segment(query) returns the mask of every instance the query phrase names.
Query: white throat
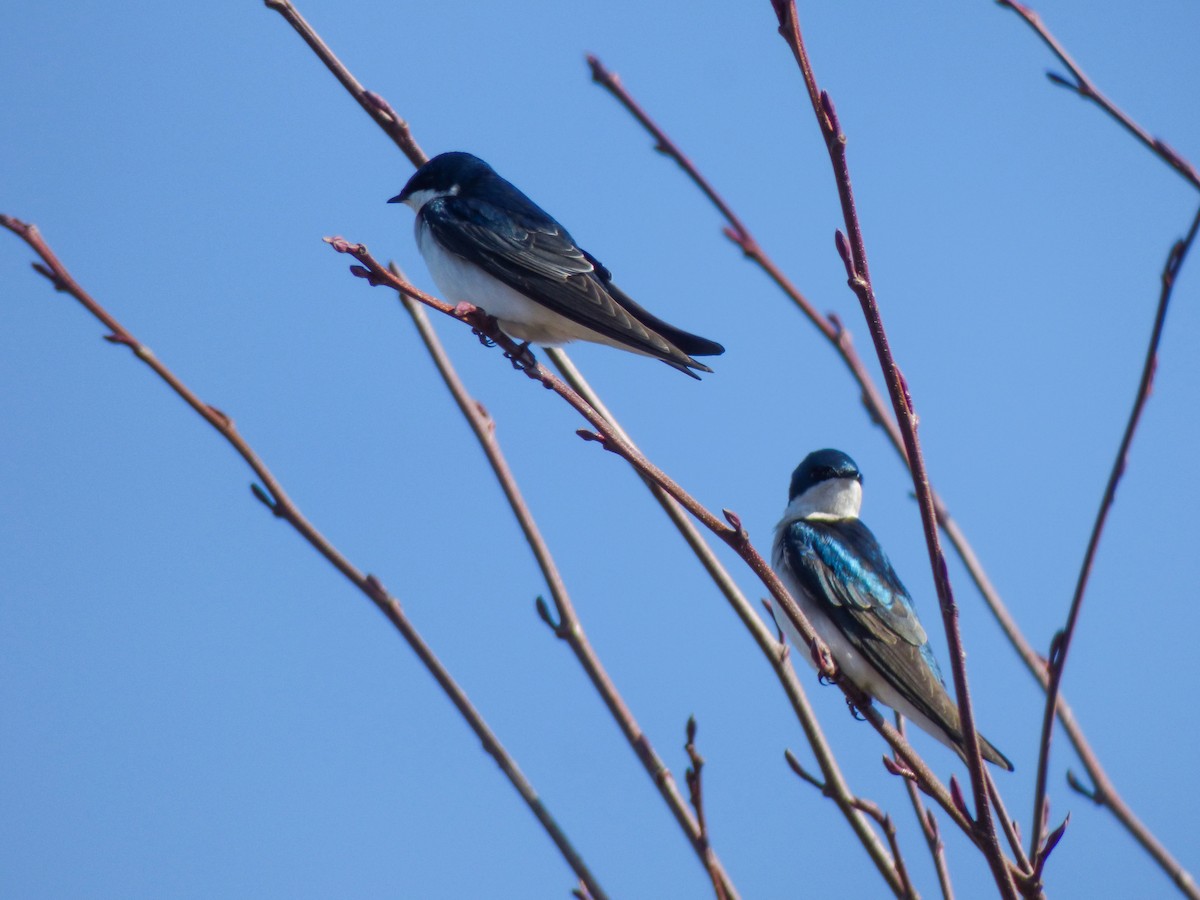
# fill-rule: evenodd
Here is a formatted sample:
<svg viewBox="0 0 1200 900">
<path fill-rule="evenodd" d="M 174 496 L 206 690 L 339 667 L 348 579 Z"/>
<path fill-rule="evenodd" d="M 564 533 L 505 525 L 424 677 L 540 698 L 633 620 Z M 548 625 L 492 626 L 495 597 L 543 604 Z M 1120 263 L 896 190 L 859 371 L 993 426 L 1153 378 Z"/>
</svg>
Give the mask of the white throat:
<svg viewBox="0 0 1200 900">
<path fill-rule="evenodd" d="M 862 501 L 862 484 L 853 478 L 835 478 L 818 483 L 790 501 L 781 520 L 781 525 L 800 519 L 841 519 L 858 517 Z"/>
<path fill-rule="evenodd" d="M 425 204 L 433 200 L 449 196 L 456 196 L 460 191 L 460 185 L 454 184 L 447 190 L 440 190 L 427 189 L 415 191 L 406 198 L 403 202 L 415 211 L 419 211 Z"/>
</svg>

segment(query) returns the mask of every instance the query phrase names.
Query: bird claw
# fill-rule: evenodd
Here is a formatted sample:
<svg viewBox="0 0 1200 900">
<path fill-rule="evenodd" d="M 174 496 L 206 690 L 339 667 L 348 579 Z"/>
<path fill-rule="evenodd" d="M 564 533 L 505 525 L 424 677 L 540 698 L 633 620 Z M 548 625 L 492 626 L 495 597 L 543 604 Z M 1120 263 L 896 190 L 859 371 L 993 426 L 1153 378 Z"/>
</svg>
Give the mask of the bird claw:
<svg viewBox="0 0 1200 900">
<path fill-rule="evenodd" d="M 848 708 L 852 716 L 859 721 L 866 721 L 866 717 L 860 710 L 854 701 L 850 698 L 846 696 L 845 700 Z"/>
<path fill-rule="evenodd" d="M 519 345 L 514 352 L 505 352 L 505 358 L 510 360 L 513 366 L 517 371 L 528 372 L 537 367 L 537 361 L 529 347 L 529 342 L 525 341 Z"/>
</svg>

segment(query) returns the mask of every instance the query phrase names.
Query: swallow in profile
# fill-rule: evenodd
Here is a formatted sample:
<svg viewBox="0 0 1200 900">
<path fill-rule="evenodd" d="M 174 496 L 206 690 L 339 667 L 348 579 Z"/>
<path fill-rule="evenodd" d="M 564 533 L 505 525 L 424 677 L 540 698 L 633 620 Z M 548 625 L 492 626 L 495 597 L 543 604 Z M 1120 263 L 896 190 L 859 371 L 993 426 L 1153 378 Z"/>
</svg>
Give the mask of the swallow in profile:
<svg viewBox="0 0 1200 900">
<path fill-rule="evenodd" d="M 841 673 L 860 690 L 898 712 L 963 757 L 963 735 L 957 705 L 949 695 L 932 650 L 909 595 L 874 535 L 858 518 L 862 500 L 862 476 L 855 462 L 842 451 L 827 449 L 809 453 L 792 474 L 788 505 L 776 528 L 772 556 L 773 567 L 828 648 Z M 981 754 L 987 760 L 1012 772 L 1012 762 L 980 735 Z M 806 646 L 782 610 L 773 609 L 775 618 L 795 646 Z"/>
<path fill-rule="evenodd" d="M 516 340 L 552 346 L 585 339 L 653 357 L 698 379 L 693 370 L 713 371 L 692 357 L 723 354 L 724 346 L 675 327 L 649 313 L 613 284 L 609 270 L 578 246 L 566 229 L 480 159 L 463 151 L 439 154 L 418 169 L 391 203 L 403 202 L 416 211 L 415 231 L 418 247 L 437 286 L 448 301 L 473 303 L 495 318 L 503 330 Z"/>
</svg>

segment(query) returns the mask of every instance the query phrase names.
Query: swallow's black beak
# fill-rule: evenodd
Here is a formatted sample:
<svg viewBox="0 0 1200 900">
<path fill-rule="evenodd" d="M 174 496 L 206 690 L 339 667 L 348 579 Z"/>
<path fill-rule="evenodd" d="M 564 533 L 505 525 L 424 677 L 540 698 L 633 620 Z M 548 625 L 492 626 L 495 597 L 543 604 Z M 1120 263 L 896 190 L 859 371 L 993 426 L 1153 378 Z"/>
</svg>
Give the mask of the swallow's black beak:
<svg viewBox="0 0 1200 900">
<path fill-rule="evenodd" d="M 400 203 L 404 202 L 407 198 L 406 192 L 402 191 L 401 193 L 389 199 L 386 203 Z"/>
</svg>

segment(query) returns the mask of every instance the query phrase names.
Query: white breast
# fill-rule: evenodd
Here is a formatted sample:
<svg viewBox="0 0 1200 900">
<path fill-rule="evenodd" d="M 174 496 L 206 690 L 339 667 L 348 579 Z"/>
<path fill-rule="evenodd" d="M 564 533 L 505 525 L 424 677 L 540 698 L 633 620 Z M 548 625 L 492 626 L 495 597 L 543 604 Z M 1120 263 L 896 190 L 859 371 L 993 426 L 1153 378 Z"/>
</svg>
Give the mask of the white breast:
<svg viewBox="0 0 1200 900">
<path fill-rule="evenodd" d="M 534 342 L 546 346 L 556 346 L 576 340 L 584 340 L 633 349 L 570 320 L 522 294 L 460 257 L 445 250 L 433 236 L 429 229 L 418 216 L 415 229 L 417 243 L 431 275 L 444 299 L 451 303 L 468 302 L 483 309 L 496 318 L 504 331 L 517 340 Z"/>
<path fill-rule="evenodd" d="M 880 702 L 899 712 L 927 733 L 932 735 L 951 749 L 957 749 L 941 729 L 899 694 L 876 668 L 863 658 L 822 609 L 803 589 L 787 564 L 781 539 L 783 530 L 794 519 L 786 518 L 777 526 L 772 555 L 772 566 L 815 630 L 828 647 L 840 671 L 857 687 Z M 807 644 L 800 636 L 783 609 L 778 608 L 774 598 L 770 598 L 772 613 L 793 648 L 816 668 Z"/>
</svg>

